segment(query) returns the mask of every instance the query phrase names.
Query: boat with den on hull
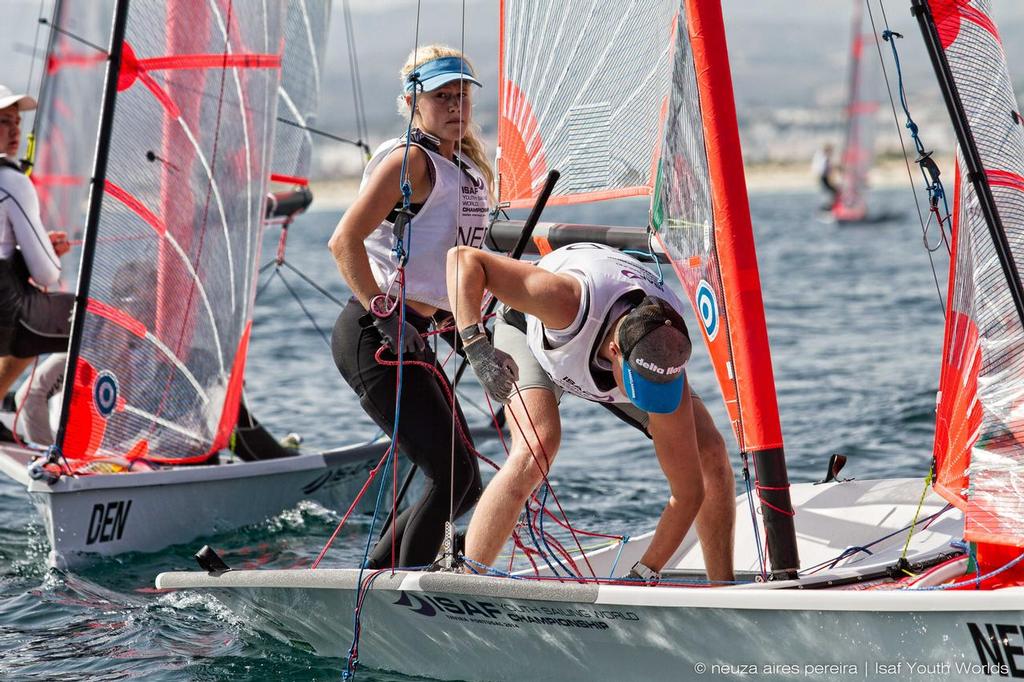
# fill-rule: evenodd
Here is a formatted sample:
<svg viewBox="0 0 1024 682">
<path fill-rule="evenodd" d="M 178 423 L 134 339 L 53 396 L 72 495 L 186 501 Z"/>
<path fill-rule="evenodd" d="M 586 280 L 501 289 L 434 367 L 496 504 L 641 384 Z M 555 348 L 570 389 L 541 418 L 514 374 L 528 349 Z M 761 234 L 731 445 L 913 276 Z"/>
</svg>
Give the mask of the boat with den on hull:
<svg viewBox="0 0 1024 682">
<path fill-rule="evenodd" d="M 362 443 L 324 452 L 288 451 L 269 438 L 244 458 L 229 452 L 238 416 L 258 276 L 261 238 L 267 221 L 289 222 L 309 206 L 308 175 L 331 3 L 327 0 L 296 0 L 240 6 L 231 1 L 189 2 L 59 0 L 54 4 L 36 127 L 37 151 L 31 176 L 39 194 L 43 223 L 83 239 L 72 340 L 64 376 L 68 376 L 53 447 L 5 444 L 0 449 L 0 471 L 25 489 L 46 525 L 51 563 L 66 568 L 125 552 L 146 552 L 262 521 L 309 498 L 332 509 L 345 508 L 387 448 L 387 442 Z M 290 189 L 268 193 L 272 183 Z"/>
</svg>

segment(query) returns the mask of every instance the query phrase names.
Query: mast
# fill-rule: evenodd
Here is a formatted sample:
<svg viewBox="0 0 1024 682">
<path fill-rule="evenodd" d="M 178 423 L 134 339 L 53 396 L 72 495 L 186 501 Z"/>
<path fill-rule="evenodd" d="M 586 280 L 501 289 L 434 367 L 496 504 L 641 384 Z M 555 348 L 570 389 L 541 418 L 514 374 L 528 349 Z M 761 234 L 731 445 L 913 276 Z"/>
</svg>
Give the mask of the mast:
<svg viewBox="0 0 1024 682">
<path fill-rule="evenodd" d="M 81 344 L 93 267 L 97 236 L 106 179 L 106 173 L 118 88 L 118 78 L 121 70 L 122 50 L 126 28 L 130 0 L 116 0 L 108 59 L 95 158 L 90 192 L 88 217 L 86 223 L 68 355 L 68 359 L 64 374 L 66 387 L 63 393 L 60 422 L 54 442 L 58 451 L 63 451 L 68 419 Z"/>
<path fill-rule="evenodd" d="M 49 27 L 50 32 L 47 41 L 47 47 L 44 58 L 37 109 L 34 116 L 30 140 L 30 148 L 27 153 L 28 169 L 27 174 L 31 176 L 32 168 L 35 162 L 36 150 L 41 114 L 51 99 L 52 81 L 49 66 L 56 44 L 63 0 L 56 0 L 52 10 Z"/>
<path fill-rule="evenodd" d="M 697 0 L 684 0 L 701 112 L 713 206 L 714 234 L 728 336 L 727 347 L 720 351 L 716 369 L 721 385 L 733 384 L 736 400 L 737 438 L 742 452 L 753 456 L 773 578 L 795 578 L 799 563 L 793 514 L 769 346 L 749 208 L 721 4 Z M 676 258 L 674 265 L 683 282 L 690 278 Z M 695 298 L 701 319 L 701 286 Z M 705 337 L 712 337 L 705 325 Z"/>
<path fill-rule="evenodd" d="M 1017 274 L 1018 270 L 1004 228 L 969 120 L 961 99 L 937 29 L 932 12 L 927 0 L 911 0 L 911 12 L 917 19 L 959 144 L 966 168 L 966 178 L 972 185 L 977 195 L 979 208 L 985 220 L 1021 324 L 1024 325 L 1024 288 Z"/>
</svg>

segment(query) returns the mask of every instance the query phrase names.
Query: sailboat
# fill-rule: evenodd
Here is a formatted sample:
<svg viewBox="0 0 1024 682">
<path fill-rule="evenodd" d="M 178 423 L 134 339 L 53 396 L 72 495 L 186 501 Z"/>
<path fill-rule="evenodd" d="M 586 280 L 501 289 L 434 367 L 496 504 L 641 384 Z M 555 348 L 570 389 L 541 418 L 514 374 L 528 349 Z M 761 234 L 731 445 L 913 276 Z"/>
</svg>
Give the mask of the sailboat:
<svg viewBox="0 0 1024 682">
<path fill-rule="evenodd" d="M 854 0 L 851 27 L 851 45 L 845 117 L 845 134 L 840 166 L 842 175 L 838 193 L 829 213 L 837 223 L 862 222 L 868 218 L 868 174 L 874 161 L 874 122 L 879 106 L 877 98 L 871 95 L 870 83 L 865 83 L 867 68 L 872 62 L 870 53 L 866 63 L 864 53 L 865 45 L 873 45 L 876 39 L 873 33 L 865 30 L 863 14 L 864 3 L 859 0 Z"/>
<path fill-rule="evenodd" d="M 265 212 L 289 216 L 308 206 L 307 174 L 312 140 L 306 127 L 314 122 L 330 7 L 328 0 L 291 0 L 281 3 L 105 1 L 61 0 L 55 6 L 42 99 L 38 159 L 33 173 L 47 226 L 84 235 L 76 314 L 66 370 L 67 382 L 55 446 L 49 450 L 4 444 L 0 449 L 0 471 L 25 488 L 45 522 L 52 564 L 70 568 L 104 556 L 154 550 L 264 520 L 308 498 L 335 509 L 350 500 L 387 445 L 370 443 L 259 461 L 241 461 L 225 453 L 237 415 L 254 302 L 255 284 Z M 266 197 L 269 180 L 300 188 Z M 292 125 L 276 125 L 279 116 Z"/>
<path fill-rule="evenodd" d="M 210 593 L 255 627 L 306 650 L 404 674 L 466 680 L 579 679 L 696 679 L 705 675 L 765 679 L 887 676 L 973 680 L 1018 674 L 1020 624 L 1024 615 L 1024 496 L 1017 485 L 1024 463 L 1019 412 L 1024 392 L 1024 302 L 1015 257 L 1024 258 L 1018 206 L 1024 186 L 1024 134 L 988 0 L 911 0 L 958 133 L 959 159 L 956 232 L 934 454 L 936 479 L 842 480 L 837 459 L 821 484 L 788 482 L 737 127 L 720 3 L 703 0 L 657 0 L 589 13 L 572 5 L 507 0 L 501 7 L 500 171 L 502 197 L 529 204 L 550 167 L 570 176 L 552 199 L 555 204 L 641 194 L 652 196 L 651 227 L 693 304 L 745 463 L 752 462 L 757 484 L 736 506 L 761 505 L 753 523 L 736 531 L 737 584 L 709 585 L 704 578 L 698 543 L 692 530 L 655 586 L 620 578 L 643 553 L 650 534 L 575 556 L 578 571 L 566 573 L 546 566 L 487 576 L 397 569 L 238 570 L 207 564 L 208 571 L 161 573 L 156 586 Z"/>
</svg>

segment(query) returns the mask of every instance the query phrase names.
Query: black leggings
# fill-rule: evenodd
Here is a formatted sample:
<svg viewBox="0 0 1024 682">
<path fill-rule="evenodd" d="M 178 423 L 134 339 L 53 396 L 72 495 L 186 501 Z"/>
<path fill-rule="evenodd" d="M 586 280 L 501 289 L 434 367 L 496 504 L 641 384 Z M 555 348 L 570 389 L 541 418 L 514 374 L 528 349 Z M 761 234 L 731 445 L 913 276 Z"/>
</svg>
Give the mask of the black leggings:
<svg viewBox="0 0 1024 682">
<path fill-rule="evenodd" d="M 399 431 L 399 450 L 417 465 L 425 478 L 425 490 L 418 501 L 402 512 L 370 553 L 367 567 L 380 568 L 391 566 L 392 533 L 398 554 L 393 565 L 407 567 L 427 565 L 434 560 L 443 540 L 444 525 L 452 512 L 457 519 L 474 505 L 483 491 L 477 459 L 456 431 L 452 447 L 452 406 L 440 382 L 448 383 L 424 367 L 406 365 L 404 369 Z M 352 299 L 339 315 L 333 331 L 332 346 L 334 361 L 345 380 L 356 392 L 365 411 L 386 434 L 393 435 L 396 394 L 396 367 L 380 365 L 373 357 L 383 342 L 370 316 L 356 299 Z M 406 319 L 422 332 L 428 329 L 430 320 L 407 308 Z M 436 364 L 435 354 L 428 348 L 423 357 L 410 358 Z M 465 419 L 456 399 L 455 405 L 458 417 L 468 437 Z M 390 361 L 396 357 L 386 350 L 383 356 Z"/>
</svg>

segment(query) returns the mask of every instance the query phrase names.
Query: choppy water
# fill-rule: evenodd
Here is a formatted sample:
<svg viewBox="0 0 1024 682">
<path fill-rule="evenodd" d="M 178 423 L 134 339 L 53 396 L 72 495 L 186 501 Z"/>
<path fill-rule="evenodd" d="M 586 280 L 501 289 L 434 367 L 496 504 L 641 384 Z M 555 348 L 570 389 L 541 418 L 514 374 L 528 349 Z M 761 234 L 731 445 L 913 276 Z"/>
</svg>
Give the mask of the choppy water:
<svg viewBox="0 0 1024 682">
<path fill-rule="evenodd" d="M 791 480 L 803 481 L 820 479 L 831 452 L 850 455 L 846 473 L 860 478 L 924 475 L 930 453 L 943 322 L 938 297 L 907 191 L 877 193 L 875 205 L 907 210 L 904 219 L 856 228 L 819 223 L 813 212 L 820 198 L 809 193 L 757 194 L 751 200 Z M 42 526 L 21 489 L 0 479 L 0 678 L 14 680 L 144 679 L 149 680 L 340 680 L 341 660 L 316 658 L 253 631 L 211 599 L 187 594 L 158 594 L 151 587 L 160 571 L 194 568 L 190 556 L 200 542 L 150 555 L 123 556 L 72 575 L 46 569 L 47 545 Z M 280 281 L 272 281 L 260 299 L 246 387 L 254 412 L 276 432 L 299 431 L 311 447 L 328 447 L 372 437 L 375 430 L 337 374 L 324 341 Z M 660 475 L 646 439 L 594 406 L 568 398 L 563 406 L 563 446 L 552 479 L 570 518 L 581 526 L 634 534 L 651 528 L 662 503 Z M 286 567 L 315 556 L 338 521 L 337 511 L 303 504 L 255 527 L 206 539 L 234 566 Z M 338 215 L 314 212 L 292 227 L 287 260 L 340 298 L 348 296 L 324 245 Z M 288 281 L 328 337 L 338 307 L 289 274 Z M 706 357 L 697 356 L 690 374 L 723 430 L 728 428 Z M 332 565 L 351 565 L 361 554 L 367 520 L 357 520 L 328 556 Z M 575 220 L 626 224 L 638 204 L 574 215 Z M 359 680 L 410 679 L 362 670 Z M 276 229 L 263 248 L 268 258 L 276 247 Z M 480 448 L 488 456 L 498 456 L 496 443 Z"/>
</svg>

